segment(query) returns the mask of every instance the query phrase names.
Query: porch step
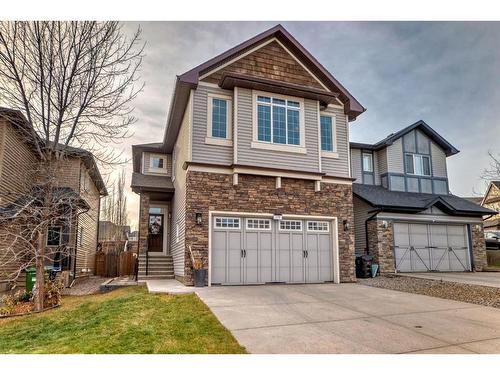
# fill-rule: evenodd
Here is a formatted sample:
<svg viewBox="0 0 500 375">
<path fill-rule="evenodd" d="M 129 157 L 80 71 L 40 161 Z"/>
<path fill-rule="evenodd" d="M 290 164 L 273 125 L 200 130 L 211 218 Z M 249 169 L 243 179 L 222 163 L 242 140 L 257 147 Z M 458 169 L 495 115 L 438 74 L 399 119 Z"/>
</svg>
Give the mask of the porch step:
<svg viewBox="0 0 500 375">
<path fill-rule="evenodd" d="M 173 259 L 171 255 L 158 254 L 150 253 L 147 258 L 145 254 L 140 254 L 139 259 L 139 270 L 138 274 L 139 280 L 150 279 L 174 279 L 174 270 Z M 148 269 L 147 276 L 146 273 L 146 264 Z"/>
</svg>

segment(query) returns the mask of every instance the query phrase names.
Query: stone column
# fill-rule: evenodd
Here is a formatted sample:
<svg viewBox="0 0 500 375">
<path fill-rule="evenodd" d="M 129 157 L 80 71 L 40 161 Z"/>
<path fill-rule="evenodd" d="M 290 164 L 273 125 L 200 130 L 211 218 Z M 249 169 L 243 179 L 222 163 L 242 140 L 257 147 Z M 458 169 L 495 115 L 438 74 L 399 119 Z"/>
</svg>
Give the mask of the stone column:
<svg viewBox="0 0 500 375">
<path fill-rule="evenodd" d="M 384 227 L 383 221 L 374 219 L 367 222 L 368 230 L 368 246 L 369 254 L 374 257 L 374 262 L 378 264 L 380 273 L 395 273 L 393 247 L 393 227 L 391 222 L 387 221 L 387 228 Z"/>
<path fill-rule="evenodd" d="M 486 247 L 485 243 L 483 225 L 481 224 L 471 224 L 470 227 L 471 227 L 472 247 L 472 252 L 474 260 L 474 271 L 482 271 L 487 265 Z"/>
<path fill-rule="evenodd" d="M 150 199 L 149 194 L 145 193 L 141 193 L 140 196 L 139 224 L 139 226 L 138 250 L 139 254 L 146 252 L 147 248 L 148 227 L 149 225 L 148 221 L 149 219 Z"/>
</svg>

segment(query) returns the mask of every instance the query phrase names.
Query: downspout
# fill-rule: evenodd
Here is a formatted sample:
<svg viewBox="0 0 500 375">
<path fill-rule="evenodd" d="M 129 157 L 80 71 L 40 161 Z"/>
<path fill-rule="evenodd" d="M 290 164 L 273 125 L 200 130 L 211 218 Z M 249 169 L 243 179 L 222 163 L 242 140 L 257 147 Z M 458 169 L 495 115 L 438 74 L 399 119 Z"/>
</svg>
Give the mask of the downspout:
<svg viewBox="0 0 500 375">
<path fill-rule="evenodd" d="M 366 219 L 364 224 L 365 228 L 365 240 L 366 250 L 367 254 L 369 254 L 369 250 L 368 235 L 368 221 L 372 220 L 375 217 L 382 211 L 381 209 L 377 209 L 373 214 Z"/>
</svg>

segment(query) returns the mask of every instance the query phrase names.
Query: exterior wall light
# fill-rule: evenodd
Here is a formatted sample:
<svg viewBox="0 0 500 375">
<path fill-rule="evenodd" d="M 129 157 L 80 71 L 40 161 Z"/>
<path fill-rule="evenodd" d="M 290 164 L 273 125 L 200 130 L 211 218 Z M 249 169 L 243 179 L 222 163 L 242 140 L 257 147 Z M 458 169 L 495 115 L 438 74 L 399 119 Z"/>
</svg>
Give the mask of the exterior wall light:
<svg viewBox="0 0 500 375">
<path fill-rule="evenodd" d="M 199 225 L 203 224 L 202 223 L 202 213 L 196 213 L 195 216 L 196 220 L 196 224 Z"/>
<path fill-rule="evenodd" d="M 388 221 L 384 220 L 383 222 L 382 220 L 382 226 L 385 230 L 386 229 L 390 226 L 389 225 Z"/>
<path fill-rule="evenodd" d="M 344 219 L 343 222 L 343 227 L 344 231 L 348 231 L 350 227 L 349 223 L 347 219 Z"/>
</svg>

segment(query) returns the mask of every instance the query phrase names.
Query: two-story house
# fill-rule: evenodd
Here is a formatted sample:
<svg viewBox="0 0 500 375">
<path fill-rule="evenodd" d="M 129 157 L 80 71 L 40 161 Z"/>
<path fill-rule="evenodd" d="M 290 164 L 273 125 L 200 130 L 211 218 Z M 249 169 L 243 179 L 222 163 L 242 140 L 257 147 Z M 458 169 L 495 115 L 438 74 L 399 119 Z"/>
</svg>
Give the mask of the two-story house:
<svg viewBox="0 0 500 375">
<path fill-rule="evenodd" d="M 63 247 L 70 248 L 63 253 L 71 255 L 62 259 L 54 259 L 53 265 L 69 272 L 73 278 L 78 276 L 92 274 L 95 266 L 100 205 L 100 197 L 107 194 L 106 188 L 92 154 L 80 148 L 68 147 L 64 151 L 66 156 L 61 167 L 54 189 L 54 199 L 68 200 L 77 212 L 69 212 L 70 217 L 51 224 L 46 232 L 46 244 L 48 248 L 57 249 Z M 37 196 L 37 175 L 42 171 L 33 171 L 39 159 L 32 143 L 27 141 L 25 135 L 27 123 L 20 112 L 0 107 L 0 256 L 0 289 L 6 287 L 11 281 L 17 270 L 33 264 L 31 257 L 13 256 L 22 250 L 12 235 L 11 223 L 21 217 L 26 218 L 23 212 L 29 209 L 29 205 L 36 204 Z M 22 283 L 24 275 L 19 274 L 17 282 Z"/>
<path fill-rule="evenodd" d="M 256 284 L 272 282 L 299 283 L 330 281 L 339 282 L 354 281 L 354 230 L 348 124 L 365 111 L 360 103 L 306 50 L 279 24 L 177 77 L 163 140 L 157 143 L 133 146 L 133 164 L 132 189 L 140 194 L 139 249 L 141 256 L 139 276 L 173 276 L 189 285 L 192 281 L 192 255 L 202 260 L 208 272 L 207 284 Z"/>
<path fill-rule="evenodd" d="M 490 182 L 483 198 L 480 198 L 479 204 L 484 207 L 492 210 L 497 212 L 496 214 L 492 214 L 485 217 L 483 225 L 486 231 L 500 231 L 500 181 L 495 181 L 490 181 Z"/>
<path fill-rule="evenodd" d="M 482 216 L 494 213 L 493 211 L 451 194 L 449 188 L 446 159 L 460 152 L 423 121 L 419 121 L 374 144 L 350 143 L 352 176 L 357 180 L 353 183 L 356 253 L 373 255 L 382 272 L 466 271 L 481 270 L 486 265 L 485 244 L 483 234 Z"/>
</svg>

